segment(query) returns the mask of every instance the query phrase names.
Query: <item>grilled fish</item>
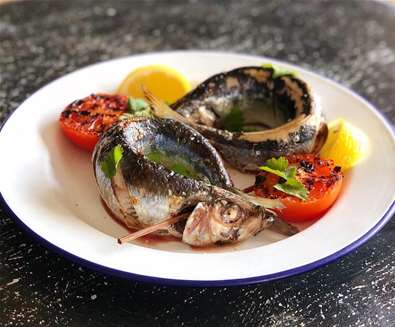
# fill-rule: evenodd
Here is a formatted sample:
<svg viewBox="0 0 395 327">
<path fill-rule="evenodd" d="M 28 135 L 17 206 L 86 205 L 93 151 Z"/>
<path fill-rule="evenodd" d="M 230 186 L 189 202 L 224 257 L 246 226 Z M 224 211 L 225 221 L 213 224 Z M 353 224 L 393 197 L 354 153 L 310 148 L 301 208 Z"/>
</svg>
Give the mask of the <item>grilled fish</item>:
<svg viewBox="0 0 395 327">
<path fill-rule="evenodd" d="M 104 133 L 96 147 L 93 156 L 94 172 L 101 196 L 107 205 L 122 222 L 129 227 L 139 229 L 158 224 L 175 215 L 183 215 L 187 219 L 168 227 L 167 232 L 177 236 L 190 245 L 199 246 L 222 243 L 242 241 L 275 224 L 280 219 L 269 209 L 280 205 L 278 201 L 252 197 L 235 189 L 219 155 L 209 142 L 198 132 L 185 124 L 169 119 L 135 117 L 121 121 Z M 103 171 L 103 165 L 114 148 L 119 146 L 123 149 L 122 156 L 113 176 L 107 176 Z M 297 231 L 294 227 L 285 223 L 285 234 L 292 234 Z"/>
<path fill-rule="evenodd" d="M 191 125 L 208 138 L 224 159 L 237 169 L 244 172 L 256 172 L 261 165 L 269 158 L 298 153 L 318 152 L 324 143 L 328 132 L 322 116 L 320 108 L 306 83 L 290 74 L 276 76 L 273 68 L 255 67 L 241 67 L 228 72 L 218 74 L 209 78 L 176 102 L 171 105 L 172 109 L 185 118 L 184 122 Z M 164 117 L 169 117 L 161 111 L 157 115 Z"/>
</svg>

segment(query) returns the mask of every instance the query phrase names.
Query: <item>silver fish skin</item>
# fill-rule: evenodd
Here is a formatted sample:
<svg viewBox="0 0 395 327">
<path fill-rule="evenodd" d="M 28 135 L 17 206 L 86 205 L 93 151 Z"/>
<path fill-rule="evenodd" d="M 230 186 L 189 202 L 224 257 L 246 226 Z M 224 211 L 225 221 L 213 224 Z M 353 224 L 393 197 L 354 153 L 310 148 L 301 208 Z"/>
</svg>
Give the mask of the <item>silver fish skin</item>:
<svg viewBox="0 0 395 327">
<path fill-rule="evenodd" d="M 276 77 L 273 68 L 253 67 L 242 67 L 210 77 L 172 105 L 171 108 L 184 117 L 200 132 L 211 141 L 224 159 L 237 169 L 244 172 L 256 172 L 261 165 L 269 158 L 298 153 L 318 152 L 325 142 L 328 131 L 317 100 L 307 84 L 300 79 L 290 74 Z M 241 111 L 244 116 L 246 126 L 255 131 L 228 131 L 221 125 L 234 108 Z"/>
<path fill-rule="evenodd" d="M 170 155 L 182 157 L 186 160 L 203 176 L 211 183 L 223 187 L 229 187 L 233 185 L 220 157 L 210 143 L 198 132 L 186 125 L 166 119 L 149 119 L 141 117 L 120 121 L 102 136 L 95 149 L 93 156 L 94 172 L 101 196 L 110 209 L 123 221 L 130 227 L 141 228 L 158 223 L 179 211 L 201 197 L 200 185 L 197 180 L 180 175 L 155 162 L 148 160 L 146 155 L 154 150 L 166 151 Z M 111 179 L 106 177 L 101 168 L 101 164 L 112 149 L 118 145 L 122 146 L 123 156 L 115 176 Z"/>
<path fill-rule="evenodd" d="M 241 241 L 251 237 L 263 229 L 272 226 L 278 218 L 264 206 L 278 206 L 277 202 L 244 195 L 234 188 L 219 156 L 215 150 L 203 136 L 189 126 L 169 119 L 147 118 L 135 118 L 119 122 L 102 136 L 93 153 L 93 163 L 96 180 L 101 195 L 106 204 L 123 223 L 130 227 L 140 229 L 160 223 L 172 216 L 187 212 L 191 212 L 185 222 L 169 228 L 169 232 L 182 238 L 184 242 L 196 246 Z M 195 169 L 205 176 L 205 180 L 198 180 L 175 173 L 159 163 L 149 160 L 146 155 L 153 149 L 159 149 L 185 157 L 191 162 Z M 101 168 L 101 163 L 116 145 L 122 145 L 123 155 L 115 175 L 111 178 L 106 177 Z M 205 233 L 201 226 L 212 217 L 216 226 Z M 206 219 L 198 221 L 199 211 L 202 207 L 207 208 Z M 296 232 L 295 228 L 289 226 L 288 234 Z"/>
</svg>

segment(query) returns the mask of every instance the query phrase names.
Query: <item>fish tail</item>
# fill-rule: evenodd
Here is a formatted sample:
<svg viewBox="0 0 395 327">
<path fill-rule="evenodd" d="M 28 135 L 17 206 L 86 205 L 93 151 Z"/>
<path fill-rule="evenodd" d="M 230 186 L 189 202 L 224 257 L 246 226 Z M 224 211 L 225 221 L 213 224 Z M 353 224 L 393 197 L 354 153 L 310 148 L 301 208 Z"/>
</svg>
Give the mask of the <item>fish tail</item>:
<svg viewBox="0 0 395 327">
<path fill-rule="evenodd" d="M 190 123 L 187 119 L 175 111 L 163 101 L 156 97 L 153 93 L 143 86 L 142 85 L 142 89 L 145 97 L 149 103 L 153 111 L 154 115 L 160 118 L 167 118 L 179 121 L 188 124 Z"/>
</svg>

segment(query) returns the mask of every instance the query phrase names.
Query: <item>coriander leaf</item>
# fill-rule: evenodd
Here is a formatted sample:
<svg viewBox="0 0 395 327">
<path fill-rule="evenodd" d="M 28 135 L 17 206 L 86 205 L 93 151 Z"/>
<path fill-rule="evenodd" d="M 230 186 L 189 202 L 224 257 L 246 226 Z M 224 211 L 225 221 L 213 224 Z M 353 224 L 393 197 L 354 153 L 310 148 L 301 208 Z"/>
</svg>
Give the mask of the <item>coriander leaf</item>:
<svg viewBox="0 0 395 327">
<path fill-rule="evenodd" d="M 276 189 L 283 192 L 294 196 L 300 199 L 305 201 L 308 197 L 308 193 L 306 188 L 299 181 L 300 185 L 298 186 L 291 185 L 288 181 L 284 183 L 279 183 L 274 186 Z"/>
<path fill-rule="evenodd" d="M 195 171 L 193 167 L 186 161 L 181 157 L 176 156 L 168 154 L 159 150 L 155 149 L 146 154 L 146 158 L 151 161 L 161 165 L 174 172 L 180 175 L 194 179 L 204 181 L 210 183 L 209 179 L 205 176 L 197 171 Z"/>
<path fill-rule="evenodd" d="M 261 65 L 262 68 L 271 69 L 275 70 L 274 69 L 274 68 L 272 64 L 270 63 L 265 63 Z"/>
<path fill-rule="evenodd" d="M 296 73 L 294 71 L 283 68 L 276 67 L 273 74 L 273 79 L 275 79 L 286 75 L 294 77 L 296 76 Z"/>
<path fill-rule="evenodd" d="M 289 167 L 288 161 L 284 156 L 279 158 L 272 158 L 267 160 L 266 165 L 259 168 L 265 171 L 276 175 L 284 179 L 285 182 L 278 183 L 274 185 L 274 188 L 285 193 L 292 195 L 301 199 L 306 200 L 308 196 L 308 192 L 302 183 L 295 178 L 297 171 L 296 167 L 293 166 Z"/>
<path fill-rule="evenodd" d="M 294 77 L 296 76 L 296 72 L 293 71 L 288 69 L 283 68 L 267 63 L 262 65 L 263 68 L 272 69 L 273 71 L 273 73 L 272 78 L 275 79 L 285 75 L 289 75 Z"/>
<path fill-rule="evenodd" d="M 186 165 L 183 164 L 179 162 L 177 163 L 173 163 L 169 169 L 183 176 L 190 177 L 192 177 L 193 174 L 189 170 L 186 166 Z"/>
<path fill-rule="evenodd" d="M 278 170 L 270 168 L 271 167 L 266 166 L 262 166 L 258 168 L 260 168 L 260 169 L 276 175 L 285 179 L 287 179 L 287 176 L 285 172 L 283 171 Z"/>
<path fill-rule="evenodd" d="M 222 125 L 224 129 L 229 131 L 232 132 L 241 132 L 243 128 L 244 122 L 244 115 L 240 108 L 238 107 L 233 107 L 228 115 L 225 116 L 222 121 Z"/>
<path fill-rule="evenodd" d="M 296 175 L 297 170 L 296 167 L 292 166 L 294 167 L 289 167 L 286 171 L 286 173 L 287 179 L 290 179 L 295 177 Z"/>
<path fill-rule="evenodd" d="M 272 158 L 268 160 L 267 159 L 266 166 L 274 170 L 286 171 L 284 170 L 287 169 L 289 164 L 287 159 L 284 157 L 282 156 L 278 158 Z"/>
<path fill-rule="evenodd" d="M 131 114 L 137 116 L 151 116 L 151 110 L 149 104 L 143 99 L 136 99 L 129 97 L 128 104 L 128 114 Z"/>
<path fill-rule="evenodd" d="M 105 158 L 101 163 L 100 165 L 103 172 L 106 176 L 106 177 L 111 178 L 116 175 L 116 171 L 119 165 L 123 155 L 123 149 L 121 145 L 117 145 L 112 149 L 108 152 Z"/>
<path fill-rule="evenodd" d="M 288 184 L 291 186 L 298 187 L 304 187 L 304 185 L 299 181 L 295 178 L 288 178 L 286 182 Z"/>
<path fill-rule="evenodd" d="M 162 159 L 163 156 L 160 151 L 156 150 L 153 150 L 146 155 L 149 160 L 154 162 L 156 163 L 160 163 Z"/>
<path fill-rule="evenodd" d="M 128 104 L 129 106 L 129 110 L 133 111 L 134 112 L 140 111 L 144 110 L 149 107 L 148 103 L 145 100 L 141 99 L 134 99 L 130 97 L 129 98 Z"/>
</svg>

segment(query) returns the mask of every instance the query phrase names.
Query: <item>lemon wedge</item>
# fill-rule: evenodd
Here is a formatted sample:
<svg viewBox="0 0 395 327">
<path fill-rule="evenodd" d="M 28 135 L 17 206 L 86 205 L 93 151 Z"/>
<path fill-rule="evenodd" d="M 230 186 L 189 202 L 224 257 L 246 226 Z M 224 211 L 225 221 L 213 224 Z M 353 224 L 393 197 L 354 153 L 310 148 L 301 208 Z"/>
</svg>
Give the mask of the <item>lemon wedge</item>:
<svg viewBox="0 0 395 327">
<path fill-rule="evenodd" d="M 163 65 L 151 65 L 137 68 L 137 69 L 130 72 L 120 85 L 118 89 L 118 93 L 124 95 L 136 98 L 144 98 L 143 90 L 143 86 L 160 99 L 168 103 L 172 103 L 187 93 L 191 88 L 190 82 L 188 80 L 183 74 L 171 67 Z"/>
<path fill-rule="evenodd" d="M 333 121 L 328 124 L 329 132 L 327 140 L 320 152 L 321 157 L 327 159 L 332 159 L 336 165 L 340 166 L 344 171 L 354 166 L 364 158 L 368 151 L 369 140 L 365 133 L 355 126 L 341 118 L 340 118 Z"/>
</svg>

